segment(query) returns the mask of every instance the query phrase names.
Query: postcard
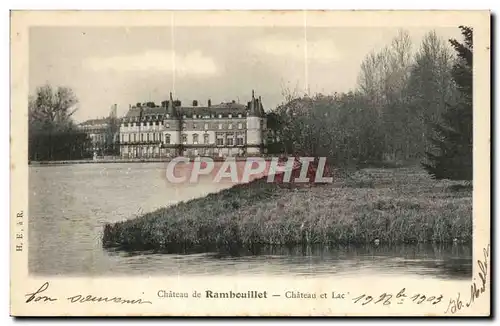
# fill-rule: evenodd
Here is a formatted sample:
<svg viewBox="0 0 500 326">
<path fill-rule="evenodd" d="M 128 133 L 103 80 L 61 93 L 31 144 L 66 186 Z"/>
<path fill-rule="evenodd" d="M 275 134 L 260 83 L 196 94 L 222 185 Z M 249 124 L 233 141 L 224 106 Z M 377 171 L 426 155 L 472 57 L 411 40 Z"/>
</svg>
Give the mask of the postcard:
<svg viewBox="0 0 500 326">
<path fill-rule="evenodd" d="M 491 312 L 490 185 L 490 11 L 11 11 L 11 221 L 11 316 L 489 316 Z"/>
</svg>

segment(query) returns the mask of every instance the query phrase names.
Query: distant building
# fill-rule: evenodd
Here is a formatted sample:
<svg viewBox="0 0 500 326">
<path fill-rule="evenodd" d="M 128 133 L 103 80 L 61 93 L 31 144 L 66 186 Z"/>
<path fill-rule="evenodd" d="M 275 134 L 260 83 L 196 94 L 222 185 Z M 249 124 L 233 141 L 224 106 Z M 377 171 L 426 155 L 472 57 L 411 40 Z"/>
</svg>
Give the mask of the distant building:
<svg viewBox="0 0 500 326">
<path fill-rule="evenodd" d="M 190 106 L 182 106 L 180 101 L 174 101 L 171 93 L 169 101 L 164 101 L 158 106 L 151 102 L 136 105 L 130 108 L 120 125 L 120 155 L 124 158 L 140 158 L 186 156 L 204 156 L 219 157 L 245 155 L 262 155 L 265 142 L 266 118 L 261 98 L 256 99 L 253 90 L 251 101 L 244 105 L 235 102 L 223 103 L 212 105 L 210 99 L 205 107 L 200 105 L 195 99 Z"/>
<path fill-rule="evenodd" d="M 118 126 L 114 127 L 113 124 L 117 124 L 116 115 L 117 108 L 115 103 L 112 107 L 109 116 L 105 118 L 91 119 L 81 123 L 78 126 L 79 130 L 85 131 L 90 139 L 89 147 L 85 150 L 100 155 L 106 155 L 114 146 L 118 146 L 117 142 L 118 138 Z"/>
</svg>

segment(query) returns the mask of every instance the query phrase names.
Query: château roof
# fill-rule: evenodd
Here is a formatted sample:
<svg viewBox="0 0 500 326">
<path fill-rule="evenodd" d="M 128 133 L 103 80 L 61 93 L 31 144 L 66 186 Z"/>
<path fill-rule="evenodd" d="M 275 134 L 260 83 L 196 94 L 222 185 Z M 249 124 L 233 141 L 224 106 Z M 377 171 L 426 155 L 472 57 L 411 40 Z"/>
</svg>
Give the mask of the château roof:
<svg viewBox="0 0 500 326">
<path fill-rule="evenodd" d="M 230 103 L 222 103 L 210 106 L 211 107 L 205 106 L 194 106 L 186 107 L 188 106 L 178 108 L 179 113 L 188 116 L 192 116 L 193 114 L 200 115 L 216 115 L 220 114 L 224 115 L 233 114 L 246 114 L 247 106 L 237 103 L 228 102 Z"/>
<path fill-rule="evenodd" d="M 146 120 L 153 119 L 164 119 L 168 113 L 170 117 L 182 116 L 191 117 L 194 115 L 217 117 L 221 115 L 226 118 L 230 115 L 257 116 L 264 116 L 265 114 L 260 96 L 257 100 L 252 91 L 252 100 L 245 105 L 238 103 L 234 101 L 230 102 L 224 102 L 212 105 L 204 105 L 182 106 L 180 101 L 172 99 L 172 95 L 170 95 L 170 100 L 163 101 L 161 107 L 151 102 L 147 104 L 132 106 L 125 116 L 124 120 L 136 120 L 141 118 Z"/>
<path fill-rule="evenodd" d="M 99 118 L 97 119 L 90 119 L 83 122 L 78 125 L 81 127 L 96 127 L 106 125 L 109 123 L 109 118 Z"/>
<path fill-rule="evenodd" d="M 209 106 L 183 106 L 175 108 L 176 112 L 181 115 L 191 116 L 196 114 L 197 115 L 217 115 L 221 114 L 226 117 L 229 114 L 247 114 L 247 108 L 245 105 L 229 102 L 231 103 L 222 103 L 208 107 Z M 127 118 L 133 118 L 153 116 L 165 116 L 168 111 L 166 107 L 155 106 L 157 107 L 131 107 L 125 116 Z"/>
<path fill-rule="evenodd" d="M 146 108 L 140 107 L 131 107 L 127 113 L 125 117 L 138 117 L 141 115 L 141 111 L 142 109 L 142 114 L 143 116 L 150 115 L 159 115 L 166 114 L 166 108 L 158 106 L 154 107 L 144 107 Z"/>
</svg>

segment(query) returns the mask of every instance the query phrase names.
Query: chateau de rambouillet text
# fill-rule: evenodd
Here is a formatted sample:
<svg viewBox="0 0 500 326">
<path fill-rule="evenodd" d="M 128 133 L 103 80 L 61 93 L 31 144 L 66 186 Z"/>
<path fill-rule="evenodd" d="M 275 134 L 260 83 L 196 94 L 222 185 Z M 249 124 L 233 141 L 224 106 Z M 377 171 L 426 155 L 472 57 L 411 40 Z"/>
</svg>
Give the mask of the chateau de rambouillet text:
<svg viewBox="0 0 500 326">
<path fill-rule="evenodd" d="M 270 297 L 268 291 L 259 291 L 251 290 L 243 292 L 227 291 L 229 292 L 218 292 L 210 290 L 203 291 L 203 293 L 195 291 L 192 296 L 197 297 L 201 297 L 217 299 L 266 299 Z M 288 299 L 316 299 L 316 293 L 311 293 L 296 291 L 285 291 L 284 297 Z M 159 290 L 156 295 L 160 298 L 188 298 L 189 294 L 185 292 L 177 292 L 165 290 Z M 341 293 L 332 292 L 332 298 L 337 299 L 345 299 L 345 294 Z M 274 294 L 271 296 L 280 297 L 281 295 Z"/>
</svg>

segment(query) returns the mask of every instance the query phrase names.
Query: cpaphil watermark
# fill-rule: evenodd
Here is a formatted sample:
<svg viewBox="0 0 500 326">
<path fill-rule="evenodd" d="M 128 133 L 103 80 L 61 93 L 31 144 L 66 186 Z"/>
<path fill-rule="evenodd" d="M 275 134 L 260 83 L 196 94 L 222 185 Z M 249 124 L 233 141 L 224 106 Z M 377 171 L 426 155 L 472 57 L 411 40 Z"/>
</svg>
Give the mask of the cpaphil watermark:
<svg viewBox="0 0 500 326">
<path fill-rule="evenodd" d="M 216 161 L 209 157 L 197 157 L 193 159 L 186 157 L 176 157 L 167 164 L 166 175 L 167 180 L 171 183 L 196 183 L 200 182 L 201 178 L 210 178 L 212 182 L 247 183 L 256 179 L 264 179 L 270 183 L 311 183 L 324 184 L 333 182 L 333 177 L 329 175 L 329 169 L 327 165 L 327 159 L 324 157 L 291 157 L 287 158 L 277 157 L 268 158 L 258 157 L 239 158 L 231 157 Z"/>
</svg>

